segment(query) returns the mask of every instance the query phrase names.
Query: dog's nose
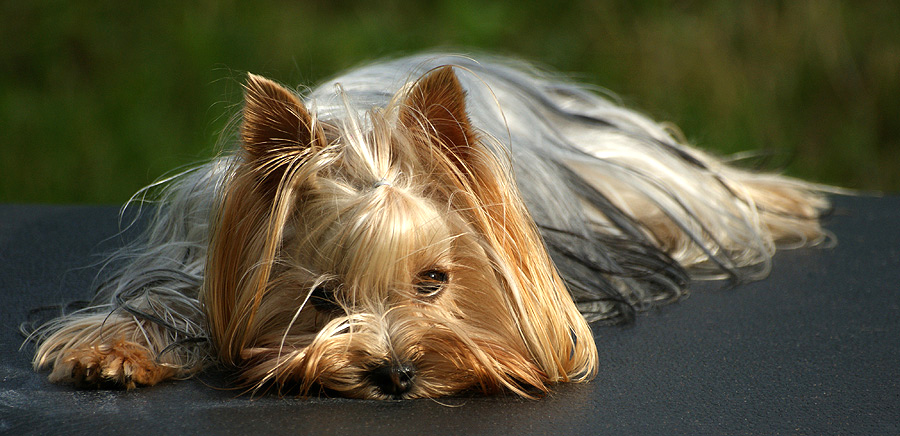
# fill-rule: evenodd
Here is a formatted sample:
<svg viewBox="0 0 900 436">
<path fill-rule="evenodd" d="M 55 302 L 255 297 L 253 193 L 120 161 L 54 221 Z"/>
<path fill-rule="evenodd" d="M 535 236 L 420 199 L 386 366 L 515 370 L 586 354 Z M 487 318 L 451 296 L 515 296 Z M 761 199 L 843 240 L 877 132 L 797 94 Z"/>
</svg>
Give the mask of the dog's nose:
<svg viewBox="0 0 900 436">
<path fill-rule="evenodd" d="M 397 363 L 387 362 L 370 370 L 369 375 L 370 381 L 385 394 L 389 395 L 398 396 L 407 392 L 411 389 L 416 372 L 415 367 L 409 363 Z"/>
</svg>

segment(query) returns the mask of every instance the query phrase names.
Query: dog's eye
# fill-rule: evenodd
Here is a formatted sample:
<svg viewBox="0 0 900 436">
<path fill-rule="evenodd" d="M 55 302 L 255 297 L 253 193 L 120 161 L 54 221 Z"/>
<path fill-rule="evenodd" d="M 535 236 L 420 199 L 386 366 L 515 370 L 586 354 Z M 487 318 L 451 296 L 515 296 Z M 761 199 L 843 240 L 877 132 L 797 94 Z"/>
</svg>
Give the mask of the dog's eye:
<svg viewBox="0 0 900 436">
<path fill-rule="evenodd" d="M 314 288 L 309 298 L 309 302 L 318 310 L 322 312 L 338 312 L 341 308 L 336 300 L 334 290 L 329 284 L 321 284 Z"/>
<path fill-rule="evenodd" d="M 436 297 L 443 289 L 449 278 L 449 276 L 446 272 L 438 270 L 426 270 L 418 275 L 416 285 L 415 283 L 417 293 L 420 298 L 431 299 Z"/>
</svg>

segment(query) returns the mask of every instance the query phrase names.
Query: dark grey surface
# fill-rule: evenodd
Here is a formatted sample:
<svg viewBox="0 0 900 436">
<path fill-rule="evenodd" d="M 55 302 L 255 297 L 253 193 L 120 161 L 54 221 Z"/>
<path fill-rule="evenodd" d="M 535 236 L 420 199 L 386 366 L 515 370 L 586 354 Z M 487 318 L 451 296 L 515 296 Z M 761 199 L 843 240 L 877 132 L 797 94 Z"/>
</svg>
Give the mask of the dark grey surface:
<svg viewBox="0 0 900 436">
<path fill-rule="evenodd" d="M 541 400 L 524 400 L 509 396 L 385 402 L 321 398 L 301 399 L 266 396 L 251 398 L 223 388 L 223 378 L 216 374 L 129 392 L 81 390 L 51 384 L 30 369 L 31 344 L 19 349 L 22 339 L 17 330 L 31 308 L 87 298 L 96 268 L 81 268 L 98 259 L 91 255 L 120 243 L 116 238 L 102 242 L 117 231 L 117 208 L 0 205 L 0 354 L 0 434 L 219 434 L 224 433 L 373 434 L 900 434 L 900 197 L 874 198 L 836 198 L 836 213 L 827 222 L 840 241 L 835 248 L 797 250 L 778 254 L 771 278 L 732 289 L 698 291 L 682 302 L 642 315 L 633 326 L 595 328 L 602 365 L 600 376 L 592 383 L 560 386 Z"/>
</svg>

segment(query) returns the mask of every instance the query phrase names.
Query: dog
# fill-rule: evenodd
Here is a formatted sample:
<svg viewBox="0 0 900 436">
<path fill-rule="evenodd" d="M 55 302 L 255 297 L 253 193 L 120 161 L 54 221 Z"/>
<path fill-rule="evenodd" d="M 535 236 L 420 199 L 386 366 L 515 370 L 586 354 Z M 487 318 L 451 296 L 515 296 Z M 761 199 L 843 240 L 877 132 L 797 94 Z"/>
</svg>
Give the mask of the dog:
<svg viewBox="0 0 900 436">
<path fill-rule="evenodd" d="M 141 239 L 111 255 L 118 268 L 100 287 L 90 307 L 59 317 L 36 331 L 35 369 L 50 369 L 49 381 L 89 386 L 133 388 L 191 376 L 214 364 L 235 371 L 239 385 L 250 388 L 373 399 L 431 398 L 457 394 L 510 392 L 536 398 L 557 383 L 590 381 L 600 364 L 590 324 L 624 322 L 647 308 L 679 300 L 691 280 L 726 279 L 737 283 L 766 276 L 776 247 L 812 246 L 829 239 L 819 220 L 829 206 L 825 187 L 786 177 L 743 170 L 688 145 L 677 131 L 554 74 L 514 59 L 429 53 L 362 66 L 302 94 L 252 73 L 246 78 L 237 147 L 206 163 L 164 181 L 154 214 Z"/>
</svg>

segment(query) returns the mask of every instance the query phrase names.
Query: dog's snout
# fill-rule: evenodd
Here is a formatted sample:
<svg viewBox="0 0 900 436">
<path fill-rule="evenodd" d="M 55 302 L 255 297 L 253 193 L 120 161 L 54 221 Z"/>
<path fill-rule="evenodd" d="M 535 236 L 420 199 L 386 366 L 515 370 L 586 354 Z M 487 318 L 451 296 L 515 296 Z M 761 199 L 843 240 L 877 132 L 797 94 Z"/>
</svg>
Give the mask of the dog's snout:
<svg viewBox="0 0 900 436">
<path fill-rule="evenodd" d="M 410 363 L 386 362 L 371 369 L 369 373 L 369 378 L 372 384 L 379 389 L 386 395 L 398 396 L 407 392 L 412 388 L 416 372 L 415 366 Z"/>
</svg>

